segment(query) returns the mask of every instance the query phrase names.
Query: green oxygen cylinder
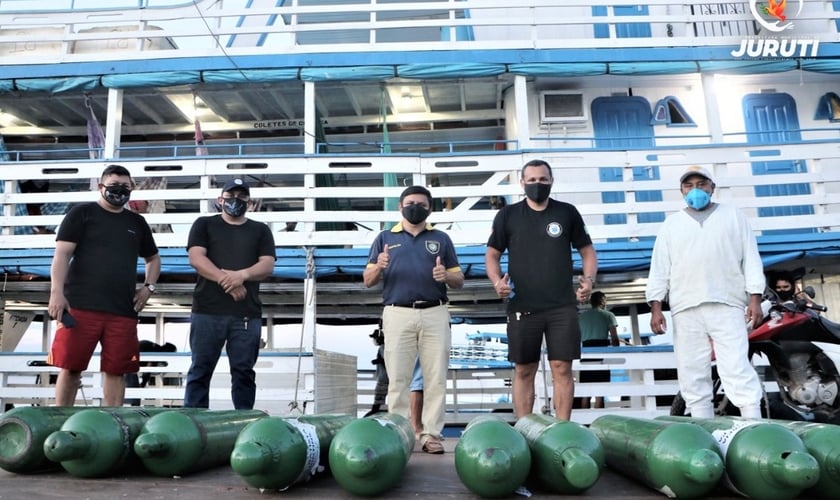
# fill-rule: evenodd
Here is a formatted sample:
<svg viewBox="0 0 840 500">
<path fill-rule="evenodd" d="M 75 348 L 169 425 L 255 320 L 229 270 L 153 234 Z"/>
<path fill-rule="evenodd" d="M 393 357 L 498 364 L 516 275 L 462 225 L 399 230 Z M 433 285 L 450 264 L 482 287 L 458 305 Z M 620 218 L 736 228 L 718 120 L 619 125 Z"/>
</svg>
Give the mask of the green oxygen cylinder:
<svg viewBox="0 0 840 500">
<path fill-rule="evenodd" d="M 566 494 L 580 493 L 591 487 L 599 479 L 601 471 L 605 463 L 605 454 L 602 444 L 592 431 L 577 423 L 558 420 L 551 416 L 540 414 L 530 414 L 519 419 L 513 428 L 523 435 L 529 446 L 531 454 L 531 475 L 555 493 Z"/>
<path fill-rule="evenodd" d="M 50 434 L 43 444 L 44 455 L 50 460 L 59 463 L 70 474 L 79 477 L 103 477 L 128 466 L 133 462 L 139 464 L 132 447 L 144 424 L 154 415 L 173 410 L 164 408 L 116 407 L 104 407 L 87 409 L 74 414 L 65 421 L 59 430 Z"/>
<path fill-rule="evenodd" d="M 44 442 L 50 434 L 59 430 L 64 422 L 72 415 L 85 409 L 84 407 L 16 407 L 0 415 L 0 467 L 9 472 L 23 474 L 40 472 L 59 468 L 58 464 L 49 460 L 44 454 Z"/>
<path fill-rule="evenodd" d="M 526 481 L 531 467 L 531 454 L 526 439 L 509 424 L 496 415 L 486 414 L 475 418 L 467 425 L 455 448 L 455 466 L 457 474 L 462 483 L 472 492 L 484 498 L 499 498 L 509 496 Z"/>
<path fill-rule="evenodd" d="M 615 415 L 604 415 L 597 418 L 590 424 L 590 428 L 600 440 L 605 449 L 607 465 L 626 476 L 640 481 L 671 498 L 699 498 L 705 496 L 716 487 L 724 472 L 724 463 L 717 443 L 711 435 L 701 428 L 685 423 L 680 424 Z"/>
<path fill-rule="evenodd" d="M 258 410 L 209 410 L 193 414 L 174 411 L 167 411 L 151 417 L 144 425 L 133 446 L 135 452 L 147 470 L 153 474 L 161 476 L 175 476 L 219 466 L 228 463 L 238 434 L 247 425 L 261 418 L 265 418 L 267 414 Z"/>
<path fill-rule="evenodd" d="M 338 431 L 345 425 L 356 419 L 352 415 L 304 415 L 294 418 L 267 417 L 248 424 L 240 433 L 236 440 L 230 459 L 231 468 L 249 485 L 262 489 L 283 490 L 296 483 L 307 481 L 318 472 L 323 470 L 328 458 L 330 444 Z"/>
<path fill-rule="evenodd" d="M 401 415 L 390 413 L 384 414 L 380 413 L 350 422 L 340 429 L 332 440 L 329 450 L 329 465 L 331 473 L 340 486 L 350 493 L 361 496 L 378 496 L 391 488 L 399 482 L 413 450 L 415 441 L 413 428 L 409 420 Z"/>
<path fill-rule="evenodd" d="M 796 421 L 769 420 L 769 422 L 784 426 L 796 434 L 802 441 L 808 451 L 817 461 L 820 467 L 819 481 L 812 487 L 806 490 L 805 494 L 809 497 L 835 500 L 840 498 L 840 426 L 831 424 Z"/>
<path fill-rule="evenodd" d="M 726 468 L 723 482 L 731 491 L 747 497 L 764 500 L 782 500 L 795 498 L 818 482 L 820 473 L 818 462 L 807 450 L 802 441 L 791 431 L 782 426 L 762 420 L 741 419 L 721 417 L 710 419 L 668 416 L 660 416 L 657 420 L 677 422 L 690 422 L 705 429 L 716 439 L 723 454 Z"/>
</svg>

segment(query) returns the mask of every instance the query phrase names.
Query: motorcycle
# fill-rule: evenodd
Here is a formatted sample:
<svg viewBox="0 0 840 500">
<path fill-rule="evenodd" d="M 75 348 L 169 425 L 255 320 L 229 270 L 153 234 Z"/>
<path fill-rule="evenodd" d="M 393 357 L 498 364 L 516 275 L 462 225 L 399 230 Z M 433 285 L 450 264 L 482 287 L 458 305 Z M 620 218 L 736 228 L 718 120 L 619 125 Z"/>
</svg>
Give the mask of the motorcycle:
<svg viewBox="0 0 840 500">
<path fill-rule="evenodd" d="M 840 420 L 840 399 L 837 394 L 840 387 L 840 324 L 831 321 L 821 315 L 827 308 L 812 301 L 815 295 L 812 287 L 807 287 L 791 301 L 781 301 L 773 290 L 766 293 L 762 309 L 768 309 L 763 321 L 749 332 L 749 359 L 763 358 L 767 361 L 764 367 L 765 396 L 762 402 L 762 415 L 767 418 L 808 421 L 839 424 Z M 724 393 L 716 369 L 713 365 L 712 373 L 714 392 L 713 401 L 716 415 L 739 415 L 739 410 L 729 401 Z M 672 402 L 670 415 L 687 415 L 685 402 L 679 392 Z M 778 387 L 778 391 L 769 390 L 767 381 Z"/>
</svg>

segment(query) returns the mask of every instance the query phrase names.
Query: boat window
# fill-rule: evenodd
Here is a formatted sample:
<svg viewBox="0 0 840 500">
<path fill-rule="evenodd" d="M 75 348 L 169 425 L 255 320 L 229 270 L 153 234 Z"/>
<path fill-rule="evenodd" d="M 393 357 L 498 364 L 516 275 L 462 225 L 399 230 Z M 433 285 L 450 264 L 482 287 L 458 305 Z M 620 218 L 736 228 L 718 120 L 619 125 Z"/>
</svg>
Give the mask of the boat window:
<svg viewBox="0 0 840 500">
<path fill-rule="evenodd" d="M 840 98 L 835 92 L 828 92 L 821 97 L 818 103 L 817 109 L 815 113 L 814 120 L 827 120 L 832 123 L 840 122 Z"/>
<path fill-rule="evenodd" d="M 672 96 L 668 96 L 656 102 L 651 120 L 651 125 L 659 125 L 664 124 L 667 126 L 696 126 L 694 121 L 679 102 L 678 98 Z"/>
</svg>

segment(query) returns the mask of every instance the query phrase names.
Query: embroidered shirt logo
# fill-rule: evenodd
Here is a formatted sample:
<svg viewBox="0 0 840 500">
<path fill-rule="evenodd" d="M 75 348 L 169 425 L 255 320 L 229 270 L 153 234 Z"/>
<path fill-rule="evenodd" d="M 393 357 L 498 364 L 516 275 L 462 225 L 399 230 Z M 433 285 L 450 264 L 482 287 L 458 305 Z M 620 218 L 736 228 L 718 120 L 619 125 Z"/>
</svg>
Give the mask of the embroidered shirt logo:
<svg viewBox="0 0 840 500">
<path fill-rule="evenodd" d="M 437 241 L 431 240 L 425 242 L 425 247 L 428 252 L 435 255 L 439 253 L 440 251 L 440 243 Z"/>
<path fill-rule="evenodd" d="M 546 232 L 550 237 L 555 238 L 560 237 L 563 233 L 563 228 L 561 224 L 557 222 L 550 222 L 546 227 Z"/>
</svg>

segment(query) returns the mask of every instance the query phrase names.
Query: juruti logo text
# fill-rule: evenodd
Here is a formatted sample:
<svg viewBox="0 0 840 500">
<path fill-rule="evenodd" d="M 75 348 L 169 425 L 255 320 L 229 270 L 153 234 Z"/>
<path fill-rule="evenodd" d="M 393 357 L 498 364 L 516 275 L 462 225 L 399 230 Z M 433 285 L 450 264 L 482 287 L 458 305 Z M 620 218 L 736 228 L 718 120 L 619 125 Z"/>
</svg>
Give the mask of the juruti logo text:
<svg viewBox="0 0 840 500">
<path fill-rule="evenodd" d="M 769 36 L 751 37 L 742 40 L 739 48 L 730 52 L 731 57 L 768 59 L 775 58 L 797 58 L 814 57 L 818 56 L 819 40 L 811 37 L 773 36 L 783 32 L 793 30 L 794 24 L 791 18 L 796 18 L 800 15 L 803 8 L 803 0 L 798 0 L 798 8 L 794 14 L 788 8 L 787 0 L 767 0 L 763 2 L 756 0 L 750 0 L 749 5 L 751 14 L 755 20 L 765 31 L 769 32 Z"/>
</svg>

